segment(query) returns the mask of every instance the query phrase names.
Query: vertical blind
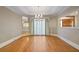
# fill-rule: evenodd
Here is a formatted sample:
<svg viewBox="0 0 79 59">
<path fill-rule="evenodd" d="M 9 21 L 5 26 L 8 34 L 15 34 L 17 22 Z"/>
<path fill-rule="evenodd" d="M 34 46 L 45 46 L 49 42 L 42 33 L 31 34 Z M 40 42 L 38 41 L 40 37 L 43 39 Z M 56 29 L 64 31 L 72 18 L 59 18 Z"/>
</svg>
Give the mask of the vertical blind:
<svg viewBox="0 0 79 59">
<path fill-rule="evenodd" d="M 34 19 L 34 35 L 45 35 L 45 19 Z"/>
</svg>

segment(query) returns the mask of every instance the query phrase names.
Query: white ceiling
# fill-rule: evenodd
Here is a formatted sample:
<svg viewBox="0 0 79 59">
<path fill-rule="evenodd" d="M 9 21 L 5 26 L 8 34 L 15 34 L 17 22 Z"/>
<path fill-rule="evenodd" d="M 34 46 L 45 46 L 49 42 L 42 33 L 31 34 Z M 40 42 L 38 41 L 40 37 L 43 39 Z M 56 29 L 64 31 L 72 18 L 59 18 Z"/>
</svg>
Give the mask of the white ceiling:
<svg viewBox="0 0 79 59">
<path fill-rule="evenodd" d="M 50 15 L 58 15 L 68 8 L 68 6 L 6 6 L 7 8 L 20 15 L 33 15 L 37 14 Z"/>
</svg>

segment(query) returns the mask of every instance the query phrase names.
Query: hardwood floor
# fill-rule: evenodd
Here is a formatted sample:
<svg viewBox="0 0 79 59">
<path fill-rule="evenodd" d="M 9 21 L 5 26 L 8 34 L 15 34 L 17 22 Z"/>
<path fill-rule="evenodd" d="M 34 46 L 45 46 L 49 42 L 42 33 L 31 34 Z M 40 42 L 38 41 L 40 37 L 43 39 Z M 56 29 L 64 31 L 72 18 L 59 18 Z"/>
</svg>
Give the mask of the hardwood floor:
<svg viewBox="0 0 79 59">
<path fill-rule="evenodd" d="M 6 46 L 2 48 L 0 48 L 0 52 L 78 52 L 79 50 L 76 49 L 71 46 L 59 38 L 55 36 L 25 36 L 27 37 L 23 37 L 17 40 Z"/>
</svg>

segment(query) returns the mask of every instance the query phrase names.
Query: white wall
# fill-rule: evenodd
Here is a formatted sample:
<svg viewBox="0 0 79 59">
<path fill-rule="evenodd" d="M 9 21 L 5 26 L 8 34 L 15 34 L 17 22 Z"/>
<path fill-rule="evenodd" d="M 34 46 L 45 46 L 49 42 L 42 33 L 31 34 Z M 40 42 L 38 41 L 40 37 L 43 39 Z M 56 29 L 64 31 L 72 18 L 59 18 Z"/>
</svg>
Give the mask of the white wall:
<svg viewBox="0 0 79 59">
<path fill-rule="evenodd" d="M 64 38 L 64 39 L 66 39 L 67 41 L 70 41 L 73 42 L 75 44 L 79 45 L 79 11 L 77 12 L 77 11 L 79 8 L 78 7 L 77 8 L 75 7 L 75 8 L 71 8 L 68 10 L 67 11 L 63 12 L 63 14 L 61 14 L 61 16 L 69 16 L 69 15 L 73 15 L 76 16 L 76 26 L 74 28 L 70 28 L 68 27 L 66 28 L 64 27 L 64 28 L 62 28 L 60 27 L 60 24 L 58 24 L 59 27 L 58 27 L 58 35 Z M 58 20 L 60 20 L 59 18 Z M 73 10 L 75 10 L 73 11 Z M 59 17 L 60 18 L 60 17 Z"/>
<path fill-rule="evenodd" d="M 60 29 L 58 34 L 62 37 L 68 40 L 70 40 L 70 41 L 79 45 L 79 29 L 77 28 L 64 28 Z"/>
<path fill-rule="evenodd" d="M 17 36 L 21 34 L 22 29 L 21 22 L 21 16 L 20 16 L 16 14 L 4 7 L 0 7 L 0 43 L 4 42 Z"/>
</svg>

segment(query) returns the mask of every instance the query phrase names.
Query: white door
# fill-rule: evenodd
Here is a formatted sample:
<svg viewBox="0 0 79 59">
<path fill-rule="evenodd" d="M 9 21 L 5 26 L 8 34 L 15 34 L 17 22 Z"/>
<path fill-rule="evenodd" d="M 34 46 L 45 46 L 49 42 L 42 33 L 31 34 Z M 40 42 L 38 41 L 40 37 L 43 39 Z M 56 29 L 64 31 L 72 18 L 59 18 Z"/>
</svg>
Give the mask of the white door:
<svg viewBox="0 0 79 59">
<path fill-rule="evenodd" d="M 45 19 L 34 19 L 34 35 L 45 35 Z"/>
</svg>

